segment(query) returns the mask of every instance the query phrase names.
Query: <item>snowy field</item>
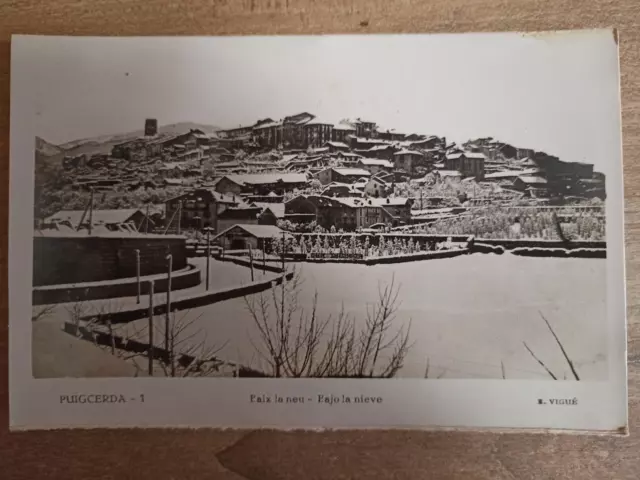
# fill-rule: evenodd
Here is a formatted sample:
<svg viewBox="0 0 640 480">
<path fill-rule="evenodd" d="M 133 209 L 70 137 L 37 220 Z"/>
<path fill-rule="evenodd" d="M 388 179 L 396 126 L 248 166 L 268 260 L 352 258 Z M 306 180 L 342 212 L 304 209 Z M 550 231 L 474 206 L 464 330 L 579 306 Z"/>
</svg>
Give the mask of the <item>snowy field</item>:
<svg viewBox="0 0 640 480">
<path fill-rule="evenodd" d="M 582 380 L 603 380 L 607 374 L 606 327 L 606 260 L 593 259 L 533 258 L 504 255 L 474 254 L 455 258 L 390 265 L 300 264 L 304 279 L 301 303 L 309 310 L 313 292 L 317 289 L 319 296 L 318 315 L 323 318 L 337 313 L 341 305 L 355 317 L 360 326 L 364 321 L 367 305 L 376 301 L 378 285 L 390 281 L 393 275 L 400 288 L 400 306 L 394 321 L 398 328 L 411 320 L 410 342 L 412 346 L 398 375 L 402 377 L 424 377 L 428 361 L 430 378 L 503 378 L 519 379 L 545 379 L 550 377 L 525 348 L 523 341 L 560 378 L 574 378 L 541 314 L 548 319 L 575 365 Z M 180 313 L 196 320 L 191 328 L 205 331 L 209 342 L 228 343 L 220 355 L 224 359 L 260 368 L 261 364 L 251 341 L 259 341 L 258 332 L 247 310 L 244 299 L 240 298 Z"/>
</svg>

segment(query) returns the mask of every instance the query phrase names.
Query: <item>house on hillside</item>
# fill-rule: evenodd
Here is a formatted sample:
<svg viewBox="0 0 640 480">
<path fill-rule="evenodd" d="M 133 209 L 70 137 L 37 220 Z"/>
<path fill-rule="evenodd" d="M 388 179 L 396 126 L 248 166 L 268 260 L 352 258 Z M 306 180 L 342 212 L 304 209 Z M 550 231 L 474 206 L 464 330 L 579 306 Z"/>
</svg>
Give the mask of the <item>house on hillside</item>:
<svg viewBox="0 0 640 480">
<path fill-rule="evenodd" d="M 377 223 L 384 223 L 390 226 L 395 226 L 408 223 L 410 219 L 411 199 L 384 199 L 344 197 L 313 196 L 305 197 L 317 207 L 317 223 L 323 227 L 330 230 L 333 225 L 337 230 L 354 231 L 361 228 L 367 228 Z"/>
<path fill-rule="evenodd" d="M 526 148 L 517 148 L 516 151 L 516 160 L 520 160 L 533 157 L 535 155 L 535 151 L 534 149 Z"/>
<path fill-rule="evenodd" d="M 354 183 L 362 178 L 369 178 L 371 175 L 369 171 L 359 168 L 352 168 L 330 167 L 318 172 L 315 176 L 323 185 L 327 185 L 332 182 L 347 183 Z"/>
<path fill-rule="evenodd" d="M 253 134 L 259 146 L 263 148 L 277 148 L 283 144 L 283 123 L 280 121 L 267 121 L 259 125 L 256 125 L 253 130 Z"/>
<path fill-rule="evenodd" d="M 397 148 L 391 145 L 385 144 L 379 144 L 372 147 L 366 150 L 358 150 L 357 153 L 361 154 L 369 158 L 373 158 L 389 160 L 393 160 L 395 152 L 397 151 Z"/>
<path fill-rule="evenodd" d="M 279 202 L 280 203 L 262 202 L 255 202 L 250 205 L 257 207 L 261 209 L 259 220 L 258 224 L 269 224 L 276 225 L 278 220 L 285 220 L 285 203 Z"/>
<path fill-rule="evenodd" d="M 385 129 L 378 126 L 377 131 L 377 138 L 390 141 L 401 141 L 405 140 L 406 135 L 397 131 L 394 129 Z"/>
<path fill-rule="evenodd" d="M 355 187 L 355 184 L 350 184 L 337 182 L 333 182 L 329 184 L 322 190 L 321 195 L 331 197 L 343 197 L 362 196 L 362 192 Z"/>
<path fill-rule="evenodd" d="M 531 169 L 527 170 L 504 170 L 492 173 L 485 174 L 485 181 L 490 182 L 499 182 L 510 181 L 512 184 L 515 180 L 515 179 L 521 176 L 536 175 L 541 172 L 537 169 Z"/>
<path fill-rule="evenodd" d="M 376 132 L 376 122 L 366 121 L 359 118 L 352 122 L 351 122 L 354 126 L 356 130 L 356 136 L 361 137 L 369 138 L 374 136 Z"/>
<path fill-rule="evenodd" d="M 410 223 L 411 213 L 411 208 L 413 203 L 412 199 L 404 197 L 388 197 L 386 198 L 371 198 L 367 199 L 372 205 L 383 208 L 390 213 L 393 219 L 393 225 L 404 224 Z"/>
<path fill-rule="evenodd" d="M 141 161 L 147 158 L 146 140 L 141 138 L 135 138 L 137 139 L 128 140 L 124 142 L 117 144 L 112 147 L 111 154 L 113 158 L 129 160 L 130 161 L 134 160 Z"/>
<path fill-rule="evenodd" d="M 329 153 L 344 152 L 348 152 L 349 150 L 349 146 L 345 143 L 338 141 L 327 141 L 323 146 L 323 147 L 329 149 L 327 150 Z"/>
<path fill-rule="evenodd" d="M 304 124 L 305 147 L 310 148 L 318 148 L 332 140 L 333 122 L 328 120 L 324 120 L 317 118 L 315 118 Z"/>
<path fill-rule="evenodd" d="M 317 205 L 309 200 L 306 196 L 300 195 L 291 199 L 285 203 L 285 214 L 284 218 L 294 223 L 309 223 L 317 220 Z"/>
<path fill-rule="evenodd" d="M 272 192 L 278 195 L 282 195 L 286 192 L 304 188 L 307 183 L 307 176 L 303 173 L 259 173 L 257 174 L 231 175 L 224 176 L 215 184 L 215 190 L 221 193 L 226 193 L 260 195 L 267 195 Z"/>
<path fill-rule="evenodd" d="M 423 154 L 415 150 L 403 149 L 398 151 L 394 155 L 394 164 L 396 169 L 401 169 L 410 174 L 413 174 L 423 159 Z"/>
<path fill-rule="evenodd" d="M 243 193 L 244 189 L 244 183 L 235 179 L 238 177 L 235 175 L 225 175 L 216 181 L 214 188 L 217 192 L 228 195 L 239 195 Z"/>
<path fill-rule="evenodd" d="M 386 146 L 391 145 L 390 142 L 383 140 L 375 138 L 364 137 L 354 136 L 350 136 L 349 139 L 349 145 L 352 150 L 361 151 L 365 151 L 369 150 L 374 147 L 383 145 Z"/>
<path fill-rule="evenodd" d="M 282 128 L 283 134 L 283 146 L 287 149 L 293 148 L 298 149 L 306 148 L 304 126 L 314 118 L 314 115 L 307 112 L 302 112 L 297 114 L 285 117 L 282 122 L 283 124 Z"/>
<path fill-rule="evenodd" d="M 251 135 L 251 134 L 255 125 L 240 125 L 236 127 L 218 131 L 217 133 L 221 139 L 233 139 L 241 137 L 245 137 Z M 268 121 L 272 121 L 274 120 L 268 119 L 264 119 Z"/>
<path fill-rule="evenodd" d="M 360 168 L 369 171 L 372 175 L 380 172 L 390 172 L 394 169 L 394 164 L 387 160 L 382 159 L 364 158 L 360 158 L 356 164 L 356 168 Z"/>
<path fill-rule="evenodd" d="M 418 148 L 426 150 L 429 149 L 443 148 L 446 144 L 446 140 L 433 135 L 417 139 L 411 139 L 407 138 L 406 142 L 403 144 L 409 149 L 414 149 Z"/>
<path fill-rule="evenodd" d="M 374 197 L 386 198 L 393 190 L 392 183 L 386 181 L 376 176 L 372 176 L 368 181 L 364 189 L 364 193 L 369 196 Z"/>
<path fill-rule="evenodd" d="M 347 144 L 349 140 L 348 139 L 349 136 L 353 136 L 356 134 L 356 130 L 354 126 L 344 123 L 338 123 L 333 126 L 332 135 L 332 140 L 337 142 L 341 142 Z"/>
<path fill-rule="evenodd" d="M 170 199 L 165 202 L 165 215 L 167 226 L 173 231 L 181 230 L 190 228 L 197 229 L 201 229 L 205 227 L 211 227 L 218 232 L 218 216 L 227 208 L 236 207 L 242 203 L 239 197 L 230 195 L 225 195 L 218 192 L 211 188 L 196 188 L 186 193 Z"/>
<path fill-rule="evenodd" d="M 456 170 L 460 172 L 463 177 L 475 177 L 476 181 L 480 181 L 484 180 L 485 170 L 485 157 L 483 153 L 465 152 L 460 152 L 449 154 L 445 157 L 444 165 L 447 170 Z"/>
<path fill-rule="evenodd" d="M 446 170 L 435 170 L 432 172 L 441 182 L 450 183 L 460 182 L 462 179 L 462 175 L 459 171 L 455 170 Z"/>
<path fill-rule="evenodd" d="M 89 223 L 91 223 L 93 233 L 108 231 L 137 231 L 142 227 L 149 226 L 153 227 L 153 222 L 140 209 L 105 209 L 97 210 L 95 209 L 91 211 L 87 210 L 62 210 L 44 219 L 41 229 L 52 229 L 85 230 L 89 228 Z"/>
<path fill-rule="evenodd" d="M 222 212 L 218 214 L 218 223 L 216 229 L 218 233 L 238 224 L 247 225 L 251 224 L 256 225 L 260 223 L 260 217 L 263 211 L 262 208 L 255 206 L 241 205 L 243 206 L 225 208 Z M 275 221 L 269 223 L 275 226 Z"/>
<path fill-rule="evenodd" d="M 264 251 L 269 254 L 273 249 L 273 242 L 283 238 L 288 239 L 293 237 L 276 226 L 270 225 L 255 225 L 245 224 L 231 226 L 214 237 L 214 241 L 218 241 L 225 250 L 245 250 L 251 248 L 257 251 Z"/>
<path fill-rule="evenodd" d="M 546 179 L 540 176 L 533 176 L 535 175 L 527 176 L 523 175 L 516 178 L 513 183 L 513 188 L 526 194 L 532 197 L 548 197 L 548 183 Z"/>
<path fill-rule="evenodd" d="M 356 164 L 358 159 L 363 157 L 361 155 L 351 152 L 338 152 L 335 157 L 337 159 L 345 166 L 352 166 Z"/>
</svg>

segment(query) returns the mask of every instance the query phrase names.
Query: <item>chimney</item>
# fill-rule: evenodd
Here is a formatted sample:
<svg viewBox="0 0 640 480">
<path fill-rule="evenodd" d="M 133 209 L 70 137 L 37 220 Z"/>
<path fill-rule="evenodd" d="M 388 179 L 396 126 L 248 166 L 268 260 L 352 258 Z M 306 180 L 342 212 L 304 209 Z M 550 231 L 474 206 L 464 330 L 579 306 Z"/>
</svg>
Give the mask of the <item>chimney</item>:
<svg viewBox="0 0 640 480">
<path fill-rule="evenodd" d="M 144 133 L 145 136 L 153 136 L 157 135 L 158 125 L 157 119 L 152 119 L 150 118 L 145 120 L 145 124 Z"/>
</svg>

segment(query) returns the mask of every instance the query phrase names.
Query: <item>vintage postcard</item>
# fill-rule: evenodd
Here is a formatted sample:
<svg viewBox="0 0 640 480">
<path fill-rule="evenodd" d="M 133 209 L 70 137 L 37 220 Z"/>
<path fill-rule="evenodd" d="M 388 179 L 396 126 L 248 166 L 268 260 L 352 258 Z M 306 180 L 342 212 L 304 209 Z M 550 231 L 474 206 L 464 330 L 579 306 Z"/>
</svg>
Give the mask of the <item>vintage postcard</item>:
<svg viewBox="0 0 640 480">
<path fill-rule="evenodd" d="M 19 36 L 12 38 L 10 232 L 10 422 L 13 429 L 92 427 L 447 428 L 559 430 L 626 433 L 627 420 L 622 166 L 618 47 L 614 31 L 596 30 L 527 34 L 122 38 Z"/>
</svg>

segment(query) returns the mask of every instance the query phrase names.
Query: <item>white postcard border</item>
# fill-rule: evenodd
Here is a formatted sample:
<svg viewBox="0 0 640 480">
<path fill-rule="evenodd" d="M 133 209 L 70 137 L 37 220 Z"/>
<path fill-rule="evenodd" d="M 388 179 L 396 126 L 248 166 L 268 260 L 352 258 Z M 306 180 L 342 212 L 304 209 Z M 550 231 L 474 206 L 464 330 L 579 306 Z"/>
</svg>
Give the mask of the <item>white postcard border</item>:
<svg viewBox="0 0 640 480">
<path fill-rule="evenodd" d="M 434 428 L 438 427 L 576 430 L 623 433 L 627 424 L 625 302 L 623 231 L 623 194 L 621 144 L 607 145 L 614 168 L 606 178 L 607 250 L 609 358 L 609 380 L 604 382 L 492 380 L 436 380 L 396 379 L 382 380 L 192 379 L 145 378 L 125 379 L 34 379 L 32 375 L 31 347 L 32 235 L 35 118 L 38 113 L 30 93 L 30 78 L 39 75 L 36 58 L 40 37 L 14 36 L 12 40 L 9 244 L 9 349 L 10 425 L 12 429 L 40 429 L 82 427 L 127 427 L 314 428 Z M 76 394 L 122 395 L 127 402 L 93 404 L 61 403 L 61 397 Z M 318 395 L 381 397 L 382 403 L 319 403 Z M 618 139 L 621 133 L 619 92 L 612 92 L 611 112 L 602 112 L 613 119 L 607 126 Z M 250 395 L 261 395 L 304 398 L 304 403 L 250 403 Z M 592 31 L 611 42 L 611 59 L 618 75 L 618 48 L 611 30 Z M 576 399 L 577 405 L 538 405 L 537 398 Z"/>
</svg>

